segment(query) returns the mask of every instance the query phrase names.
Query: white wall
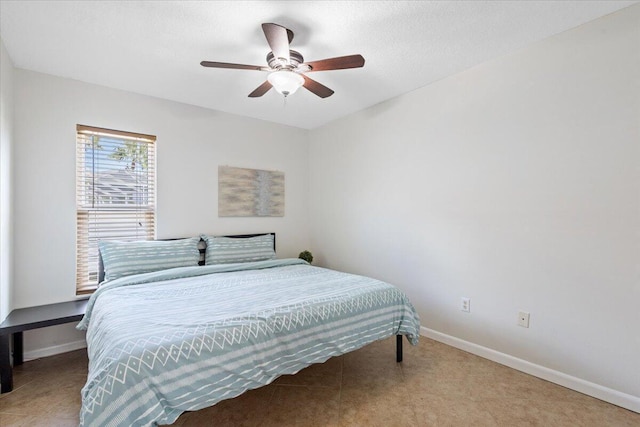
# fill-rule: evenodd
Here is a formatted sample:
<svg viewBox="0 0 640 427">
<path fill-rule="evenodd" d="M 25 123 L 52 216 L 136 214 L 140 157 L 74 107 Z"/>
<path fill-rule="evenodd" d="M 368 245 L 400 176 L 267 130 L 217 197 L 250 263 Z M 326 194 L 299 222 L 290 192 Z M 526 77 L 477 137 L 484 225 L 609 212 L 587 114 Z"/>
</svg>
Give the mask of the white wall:
<svg viewBox="0 0 640 427">
<path fill-rule="evenodd" d="M 519 52 L 489 62 L 315 130 L 310 137 L 310 179 L 311 249 L 320 264 L 387 280 L 406 290 L 420 314 L 423 327 L 469 342 L 626 394 L 640 411 L 640 198 L 640 6 L 635 6 L 541 42 Z M 515 325 L 519 309 L 532 313 L 529 330 Z M 458 309 L 463 296 L 471 298 L 471 314 Z"/>
<path fill-rule="evenodd" d="M 192 236 L 201 233 L 230 234 L 234 233 L 277 232 L 277 257 L 294 257 L 309 245 L 307 214 L 308 210 L 307 189 L 308 144 L 306 131 L 93 85 L 43 74 L 15 69 L 15 243 L 14 303 L 16 308 L 66 301 L 75 298 L 75 125 L 80 124 L 157 135 L 157 172 L 158 176 L 157 231 L 159 238 Z M 285 175 L 285 216 L 277 218 L 217 218 L 217 181 L 218 165 L 225 165 L 283 171 Z M 83 336 L 69 325 L 25 333 L 25 349 L 27 353 L 44 347 L 64 345 L 71 341 L 81 342 Z"/>
<path fill-rule="evenodd" d="M 0 322 L 2 322 L 9 313 L 11 309 L 12 252 L 11 248 L 12 224 L 12 158 L 13 136 L 13 84 L 14 66 L 3 43 L 0 38 Z"/>
</svg>

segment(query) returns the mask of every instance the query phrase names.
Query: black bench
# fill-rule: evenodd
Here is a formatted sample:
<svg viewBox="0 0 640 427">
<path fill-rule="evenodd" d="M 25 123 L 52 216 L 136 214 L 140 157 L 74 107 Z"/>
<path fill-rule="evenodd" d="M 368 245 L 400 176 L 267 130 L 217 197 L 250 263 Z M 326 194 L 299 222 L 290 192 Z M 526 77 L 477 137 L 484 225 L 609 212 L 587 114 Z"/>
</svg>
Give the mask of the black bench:
<svg viewBox="0 0 640 427">
<path fill-rule="evenodd" d="M 23 331 L 72 322 L 81 320 L 85 312 L 88 300 L 80 300 L 12 310 L 0 327 L 0 393 L 10 392 L 13 388 L 13 379 L 10 344 L 11 337 L 13 342 L 13 366 L 23 364 Z"/>
</svg>

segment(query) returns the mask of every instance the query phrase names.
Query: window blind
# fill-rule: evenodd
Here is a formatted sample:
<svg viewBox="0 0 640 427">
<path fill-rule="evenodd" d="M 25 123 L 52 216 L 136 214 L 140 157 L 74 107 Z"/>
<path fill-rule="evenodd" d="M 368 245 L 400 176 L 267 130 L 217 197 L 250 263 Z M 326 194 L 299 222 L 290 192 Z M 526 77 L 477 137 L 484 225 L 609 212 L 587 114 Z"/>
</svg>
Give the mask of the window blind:
<svg viewBox="0 0 640 427">
<path fill-rule="evenodd" d="M 77 293 L 85 293 L 93 291 L 98 283 L 98 241 L 103 240 L 131 241 L 136 240 L 152 240 L 155 236 L 155 198 L 156 193 L 155 178 L 155 136 L 77 125 L 76 134 L 76 145 L 77 245 L 76 284 Z"/>
</svg>

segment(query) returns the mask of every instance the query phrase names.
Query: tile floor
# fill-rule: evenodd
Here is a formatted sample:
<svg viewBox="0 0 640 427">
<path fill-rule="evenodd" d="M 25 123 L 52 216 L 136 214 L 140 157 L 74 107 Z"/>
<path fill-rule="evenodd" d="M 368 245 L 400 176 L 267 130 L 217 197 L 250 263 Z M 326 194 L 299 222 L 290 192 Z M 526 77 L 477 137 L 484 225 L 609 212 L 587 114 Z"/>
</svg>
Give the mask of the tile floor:
<svg viewBox="0 0 640 427">
<path fill-rule="evenodd" d="M 272 384 L 203 410 L 183 414 L 174 425 L 181 426 L 453 426 L 633 426 L 640 427 L 640 415 L 539 379 L 423 337 L 418 347 L 405 344 L 403 364 L 395 364 L 395 338 L 378 342 L 357 351 L 308 368 L 295 375 L 281 377 Z M 0 426 L 48 427 L 77 426 L 80 403 L 80 390 L 86 380 L 87 352 L 81 350 L 25 363 L 15 369 L 15 386 L 13 392 L 0 395 Z"/>
</svg>

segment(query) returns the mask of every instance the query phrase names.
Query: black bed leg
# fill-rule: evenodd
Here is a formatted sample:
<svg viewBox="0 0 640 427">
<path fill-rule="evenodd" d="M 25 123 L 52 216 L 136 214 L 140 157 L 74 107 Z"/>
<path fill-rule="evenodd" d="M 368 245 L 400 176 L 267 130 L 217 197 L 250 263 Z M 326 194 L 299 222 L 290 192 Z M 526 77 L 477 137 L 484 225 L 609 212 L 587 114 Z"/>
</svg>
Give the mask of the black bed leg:
<svg viewBox="0 0 640 427">
<path fill-rule="evenodd" d="M 396 360 L 398 363 L 402 362 L 403 358 L 403 354 L 402 341 L 403 336 L 401 335 L 397 335 L 396 338 Z"/>
</svg>

